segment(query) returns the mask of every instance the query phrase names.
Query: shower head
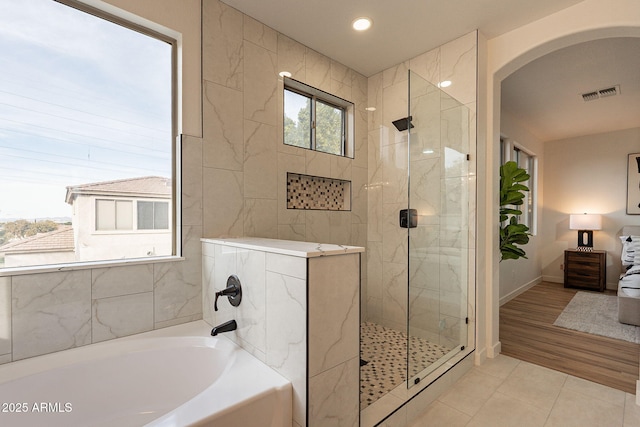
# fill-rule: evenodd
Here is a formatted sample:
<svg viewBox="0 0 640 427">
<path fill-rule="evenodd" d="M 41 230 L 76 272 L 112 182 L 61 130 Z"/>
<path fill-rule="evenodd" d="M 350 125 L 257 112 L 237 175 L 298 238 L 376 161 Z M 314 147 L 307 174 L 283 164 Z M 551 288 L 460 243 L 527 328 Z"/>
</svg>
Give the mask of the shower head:
<svg viewBox="0 0 640 427">
<path fill-rule="evenodd" d="M 409 128 L 414 128 L 414 126 L 411 122 L 413 116 L 409 116 L 404 118 L 396 120 L 392 122 L 393 124 L 397 129 L 397 130 L 401 132 L 406 130 Z"/>
</svg>

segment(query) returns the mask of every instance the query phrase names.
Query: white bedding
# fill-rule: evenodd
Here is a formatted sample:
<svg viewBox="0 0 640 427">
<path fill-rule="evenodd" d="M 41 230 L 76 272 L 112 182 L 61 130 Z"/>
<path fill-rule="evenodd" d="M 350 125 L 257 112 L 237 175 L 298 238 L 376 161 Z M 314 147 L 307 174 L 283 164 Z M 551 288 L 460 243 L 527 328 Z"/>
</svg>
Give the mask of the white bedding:
<svg viewBox="0 0 640 427">
<path fill-rule="evenodd" d="M 623 269 L 618 286 L 618 319 L 620 323 L 640 326 L 640 260 L 638 256 L 640 253 L 640 226 L 624 226 L 620 237 L 622 245 L 622 249 L 621 258 Z"/>
<path fill-rule="evenodd" d="M 623 247 L 621 256 L 623 266 L 630 266 L 621 275 L 619 283 L 619 290 L 627 296 L 634 297 L 640 297 L 640 263 L 638 257 L 640 254 L 640 236 L 624 235 L 620 237 Z"/>
<path fill-rule="evenodd" d="M 622 274 L 619 283 L 619 287 L 626 295 L 636 297 L 640 297 L 640 265 L 634 265 Z"/>
<path fill-rule="evenodd" d="M 620 286 L 620 291 L 626 296 L 636 298 L 640 297 L 640 289 L 638 288 L 625 288 L 623 285 L 621 288 Z"/>
</svg>

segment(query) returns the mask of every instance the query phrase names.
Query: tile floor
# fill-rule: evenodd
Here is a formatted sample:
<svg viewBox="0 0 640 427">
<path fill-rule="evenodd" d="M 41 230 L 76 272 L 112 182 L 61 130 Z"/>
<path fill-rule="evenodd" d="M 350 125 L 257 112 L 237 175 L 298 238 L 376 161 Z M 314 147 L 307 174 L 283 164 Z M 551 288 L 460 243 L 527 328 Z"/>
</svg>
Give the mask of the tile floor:
<svg viewBox="0 0 640 427">
<path fill-rule="evenodd" d="M 640 406 L 635 405 L 635 395 L 627 393 L 506 356 L 501 355 L 480 366 L 475 366 L 448 390 L 432 403 L 411 423 L 410 427 L 426 427 L 431 426 L 444 427 L 471 426 L 494 427 L 525 427 L 529 426 L 554 427 L 640 427 Z"/>
</svg>

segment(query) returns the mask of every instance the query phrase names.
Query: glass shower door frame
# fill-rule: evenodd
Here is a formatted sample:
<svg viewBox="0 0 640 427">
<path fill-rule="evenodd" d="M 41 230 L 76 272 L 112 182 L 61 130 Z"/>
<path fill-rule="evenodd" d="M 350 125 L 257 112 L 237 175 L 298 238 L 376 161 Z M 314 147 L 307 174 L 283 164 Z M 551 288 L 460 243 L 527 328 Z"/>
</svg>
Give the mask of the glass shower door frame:
<svg viewBox="0 0 640 427">
<path fill-rule="evenodd" d="M 408 85 L 407 123 L 408 127 L 407 210 L 409 220 L 407 230 L 407 387 L 411 388 L 444 363 L 466 348 L 469 334 L 468 312 L 469 256 L 469 112 L 467 107 L 413 72 L 408 70 Z M 415 222 L 411 221 L 415 213 Z"/>
</svg>

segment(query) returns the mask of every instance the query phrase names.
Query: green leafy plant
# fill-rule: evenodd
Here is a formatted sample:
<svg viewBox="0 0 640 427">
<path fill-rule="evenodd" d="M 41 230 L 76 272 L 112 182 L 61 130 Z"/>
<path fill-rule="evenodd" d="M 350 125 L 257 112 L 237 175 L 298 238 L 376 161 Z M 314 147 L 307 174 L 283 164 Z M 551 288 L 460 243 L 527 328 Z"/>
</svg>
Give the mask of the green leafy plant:
<svg viewBox="0 0 640 427">
<path fill-rule="evenodd" d="M 518 167 L 517 163 L 513 161 L 508 161 L 500 167 L 500 244 L 501 260 L 510 259 L 527 258 L 524 250 L 517 246 L 529 243 L 529 227 L 523 224 L 518 223 L 518 216 L 522 215 L 522 211 L 517 208 L 523 204 L 524 195 L 523 191 L 529 191 L 528 187 L 521 183 L 529 180 L 530 177 L 524 169 Z"/>
</svg>

